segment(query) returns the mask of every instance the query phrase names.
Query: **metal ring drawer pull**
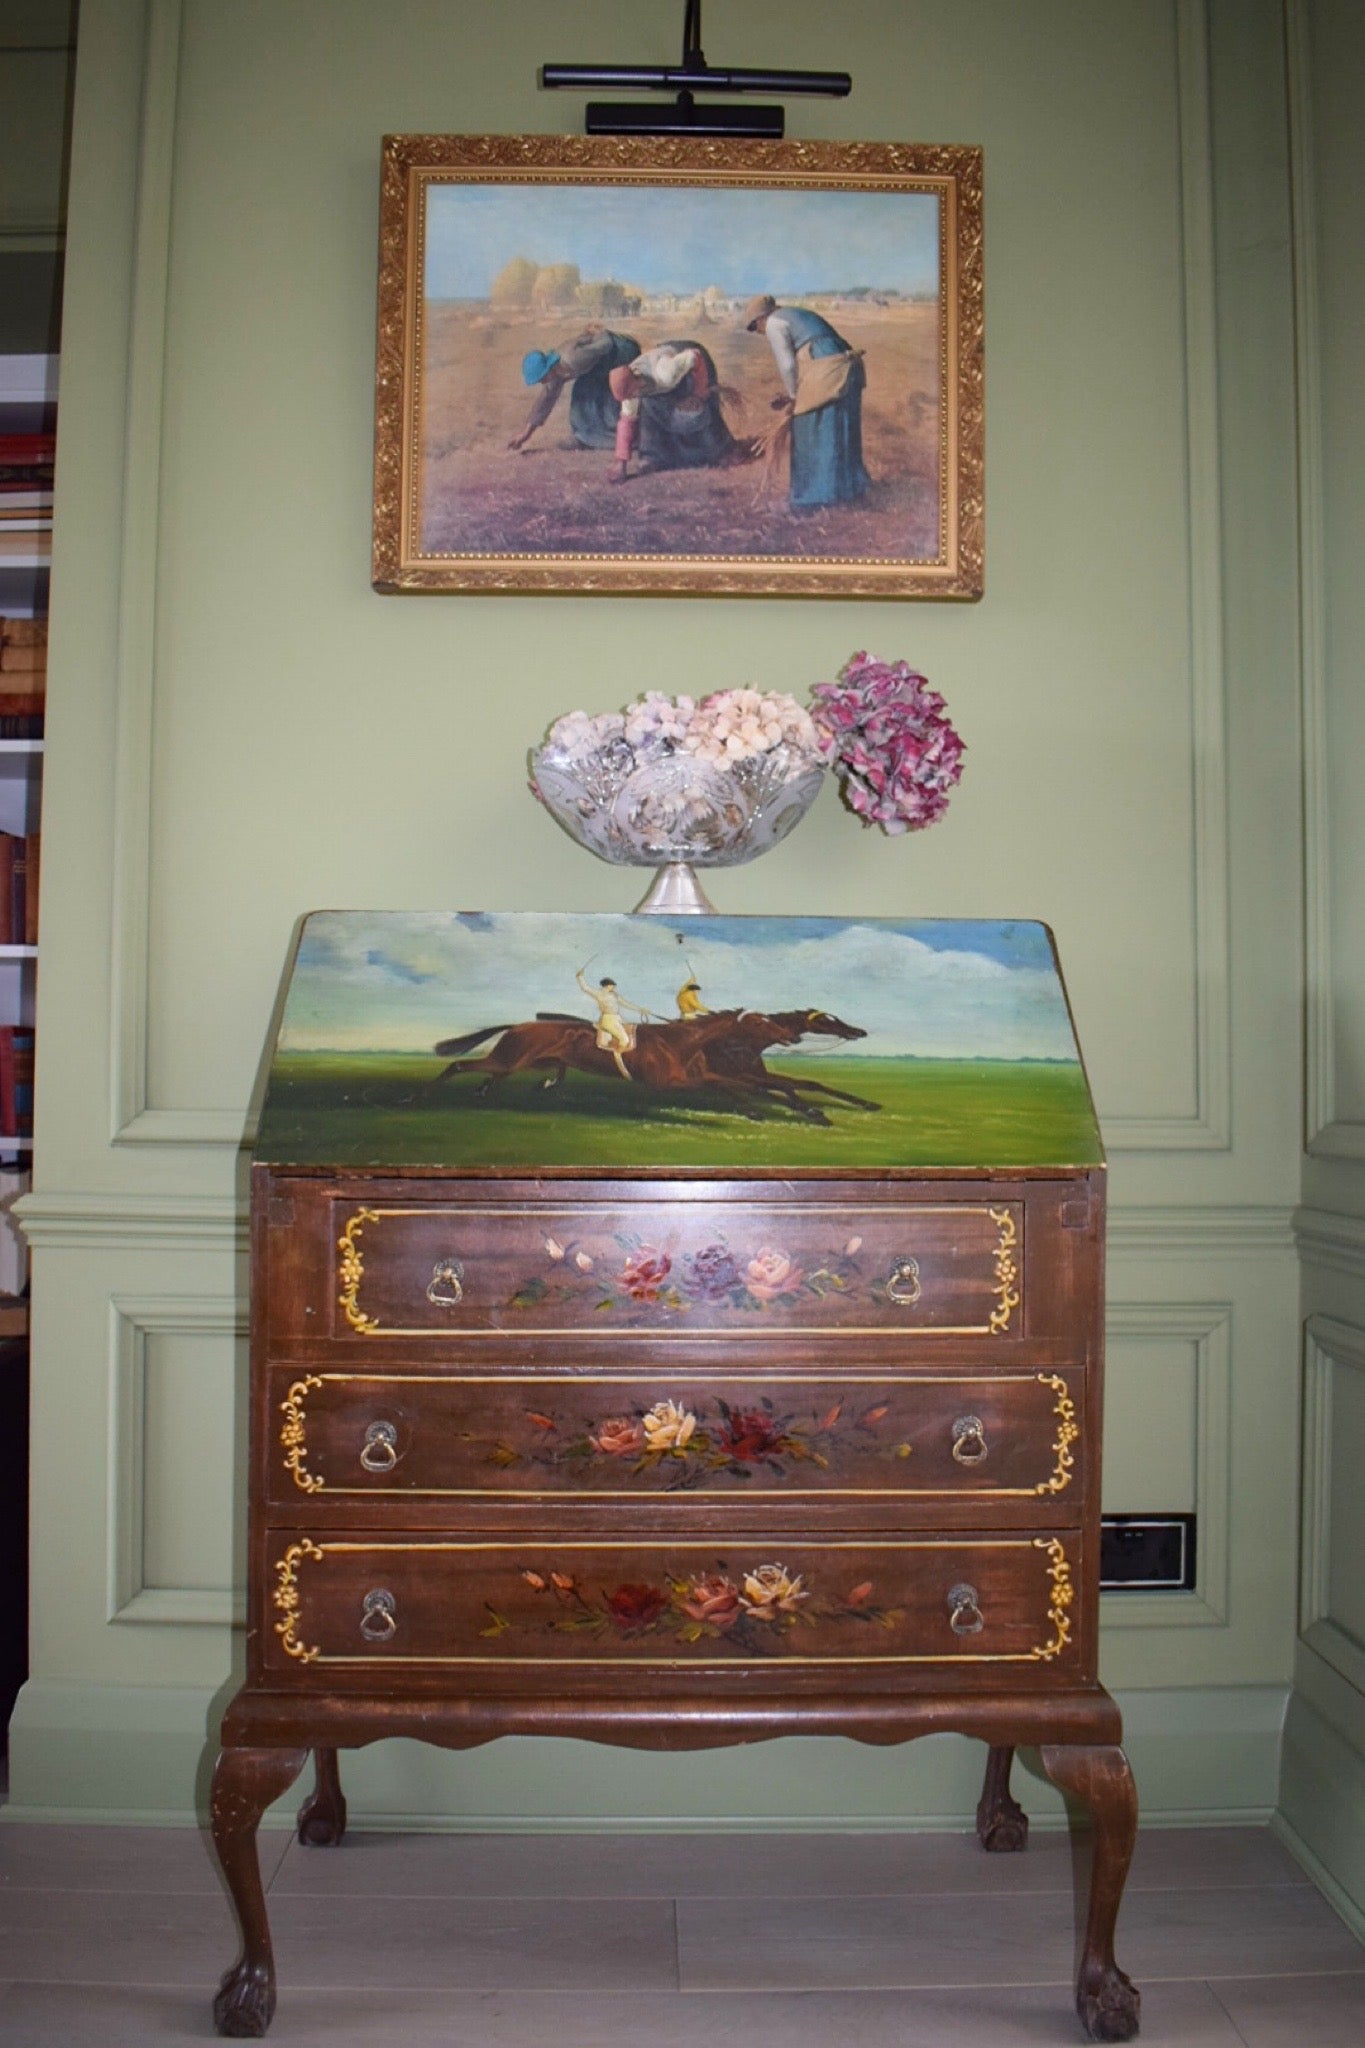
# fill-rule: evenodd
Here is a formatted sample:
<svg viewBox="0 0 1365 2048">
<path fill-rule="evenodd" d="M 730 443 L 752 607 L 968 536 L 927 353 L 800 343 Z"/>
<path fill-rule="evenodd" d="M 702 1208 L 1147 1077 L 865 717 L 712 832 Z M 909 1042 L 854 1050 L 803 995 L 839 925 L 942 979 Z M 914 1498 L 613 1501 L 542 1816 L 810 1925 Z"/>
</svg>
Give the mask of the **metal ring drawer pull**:
<svg viewBox="0 0 1365 2048">
<path fill-rule="evenodd" d="M 889 1272 L 884 1288 L 889 1299 L 898 1305 L 911 1306 L 919 1301 L 922 1291 L 918 1261 L 912 1257 L 905 1257 L 896 1261 Z"/>
<path fill-rule="evenodd" d="M 434 1267 L 431 1279 L 426 1289 L 426 1297 L 432 1304 L 440 1306 L 454 1306 L 462 1302 L 464 1291 L 464 1270 L 460 1260 L 453 1258 L 439 1260 Z"/>
<path fill-rule="evenodd" d="M 976 1589 L 969 1584 L 961 1583 L 951 1588 L 947 1597 L 950 1610 L 950 1626 L 953 1632 L 960 1635 L 980 1633 L 984 1627 L 984 1619 L 977 1603 Z"/>
<path fill-rule="evenodd" d="M 988 1448 L 981 1419 L 973 1415 L 958 1417 L 953 1426 L 952 1458 L 963 1466 L 975 1466 L 985 1461 L 988 1454 Z"/>
<path fill-rule="evenodd" d="M 359 1454 L 359 1461 L 364 1469 L 372 1473 L 386 1473 L 392 1471 L 398 1461 L 396 1446 L 397 1427 L 389 1421 L 377 1420 L 367 1426 L 362 1447 Z"/>
<path fill-rule="evenodd" d="M 395 1616 L 396 1601 L 393 1593 L 385 1589 L 373 1589 L 364 1594 L 362 1618 L 359 1625 L 359 1633 L 369 1642 L 383 1642 L 392 1638 L 398 1628 Z"/>
</svg>

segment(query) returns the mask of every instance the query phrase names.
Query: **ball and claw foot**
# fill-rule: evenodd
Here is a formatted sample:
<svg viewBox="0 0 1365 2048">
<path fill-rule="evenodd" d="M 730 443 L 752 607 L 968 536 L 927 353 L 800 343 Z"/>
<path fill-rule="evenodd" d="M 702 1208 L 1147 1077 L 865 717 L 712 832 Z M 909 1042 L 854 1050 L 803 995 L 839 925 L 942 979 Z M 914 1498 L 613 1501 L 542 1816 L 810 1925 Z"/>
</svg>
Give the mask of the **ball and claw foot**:
<svg viewBox="0 0 1365 2048">
<path fill-rule="evenodd" d="M 982 1795 L 976 1813 L 976 1830 L 982 1849 L 995 1853 L 1019 1852 L 1027 1847 L 1029 1824 L 1026 1813 L 1010 1794 L 1010 1774 L 1014 1753 L 1012 1748 L 1000 1747 L 990 1749 Z"/>
<path fill-rule="evenodd" d="M 990 1817 L 978 1821 L 978 1836 L 983 1849 L 992 1853 L 1011 1853 L 1024 1851 L 1027 1847 L 1029 1828 L 1028 1816 L 1011 1798 L 999 1807 Z"/>
<path fill-rule="evenodd" d="M 346 1822 L 345 1809 L 338 1815 L 332 1806 L 314 1793 L 300 1808 L 297 1818 L 297 1833 L 299 1842 L 304 1846 L 318 1848 L 338 1846 L 344 1837 Z"/>
<path fill-rule="evenodd" d="M 1126 2042 L 1137 2037 L 1140 2025 L 1140 1993 L 1125 1973 L 1115 1965 L 1090 1979 L 1083 1978 L 1077 1990 L 1077 2011 L 1088 2039 L 1098 2042 Z"/>
<path fill-rule="evenodd" d="M 347 1824 L 347 1805 L 342 1791 L 336 1749 L 323 1748 L 314 1752 L 315 1784 L 313 1791 L 300 1808 L 297 1815 L 297 1836 L 302 1845 L 315 1848 L 338 1846 L 343 1839 Z"/>
<path fill-rule="evenodd" d="M 225 1974 L 214 2000 L 213 2013 L 216 2033 L 227 2038 L 259 2038 L 265 2035 L 274 2013 L 276 1997 L 273 1973 L 260 1965 L 250 1966 L 243 1958 Z"/>
</svg>

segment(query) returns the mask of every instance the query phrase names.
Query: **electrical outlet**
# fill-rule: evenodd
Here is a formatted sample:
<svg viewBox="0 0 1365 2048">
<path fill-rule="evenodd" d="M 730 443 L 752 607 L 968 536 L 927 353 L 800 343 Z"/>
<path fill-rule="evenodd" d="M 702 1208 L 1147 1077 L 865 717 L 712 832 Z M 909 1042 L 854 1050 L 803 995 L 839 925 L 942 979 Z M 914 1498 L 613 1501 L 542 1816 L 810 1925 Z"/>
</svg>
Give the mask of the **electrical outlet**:
<svg viewBox="0 0 1365 2048">
<path fill-rule="evenodd" d="M 1196 1518 L 1193 1514 L 1103 1515 L 1101 1523 L 1100 1586 L 1104 1591 L 1189 1591 L 1195 1586 Z"/>
</svg>

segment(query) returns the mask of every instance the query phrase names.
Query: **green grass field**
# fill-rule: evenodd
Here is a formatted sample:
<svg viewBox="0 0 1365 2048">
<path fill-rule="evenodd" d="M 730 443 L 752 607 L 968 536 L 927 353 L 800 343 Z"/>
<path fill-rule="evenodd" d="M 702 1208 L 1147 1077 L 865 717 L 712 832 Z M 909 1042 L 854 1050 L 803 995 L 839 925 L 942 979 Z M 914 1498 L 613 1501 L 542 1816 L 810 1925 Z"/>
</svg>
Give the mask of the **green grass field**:
<svg viewBox="0 0 1365 2048">
<path fill-rule="evenodd" d="M 663 1095 L 623 1081 L 571 1074 L 552 1091 L 535 1074 L 512 1077 L 493 1098 L 477 1096 L 477 1076 L 437 1082 L 443 1062 L 431 1055 L 284 1053 L 275 1062 L 257 1144 L 257 1156 L 282 1164 L 413 1164 L 487 1167 L 753 1168 L 1086 1165 L 1102 1157 L 1082 1071 L 1076 1064 L 769 1057 L 769 1071 L 813 1078 L 880 1104 L 875 1112 L 826 1102 L 829 1126 L 812 1125 L 777 1104 L 759 1106 L 757 1120 L 708 1106 L 702 1095 Z"/>
</svg>

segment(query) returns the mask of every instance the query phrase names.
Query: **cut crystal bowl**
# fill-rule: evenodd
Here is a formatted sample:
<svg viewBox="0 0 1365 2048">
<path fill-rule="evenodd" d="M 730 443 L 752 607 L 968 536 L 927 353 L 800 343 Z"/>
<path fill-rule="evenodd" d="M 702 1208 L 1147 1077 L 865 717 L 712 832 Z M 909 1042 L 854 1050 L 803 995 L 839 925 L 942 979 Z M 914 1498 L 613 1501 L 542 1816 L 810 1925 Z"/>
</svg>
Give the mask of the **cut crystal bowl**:
<svg viewBox="0 0 1365 2048">
<path fill-rule="evenodd" d="M 826 769 L 819 757 L 786 743 L 724 764 L 675 749 L 642 754 L 619 737 L 594 750 L 568 752 L 549 740 L 530 753 L 532 788 L 569 836 L 599 857 L 614 864 L 655 866 L 661 870 L 640 910 L 712 910 L 692 872 L 693 868 L 736 865 L 756 858 L 781 842 L 797 826 L 818 793 Z"/>
</svg>

